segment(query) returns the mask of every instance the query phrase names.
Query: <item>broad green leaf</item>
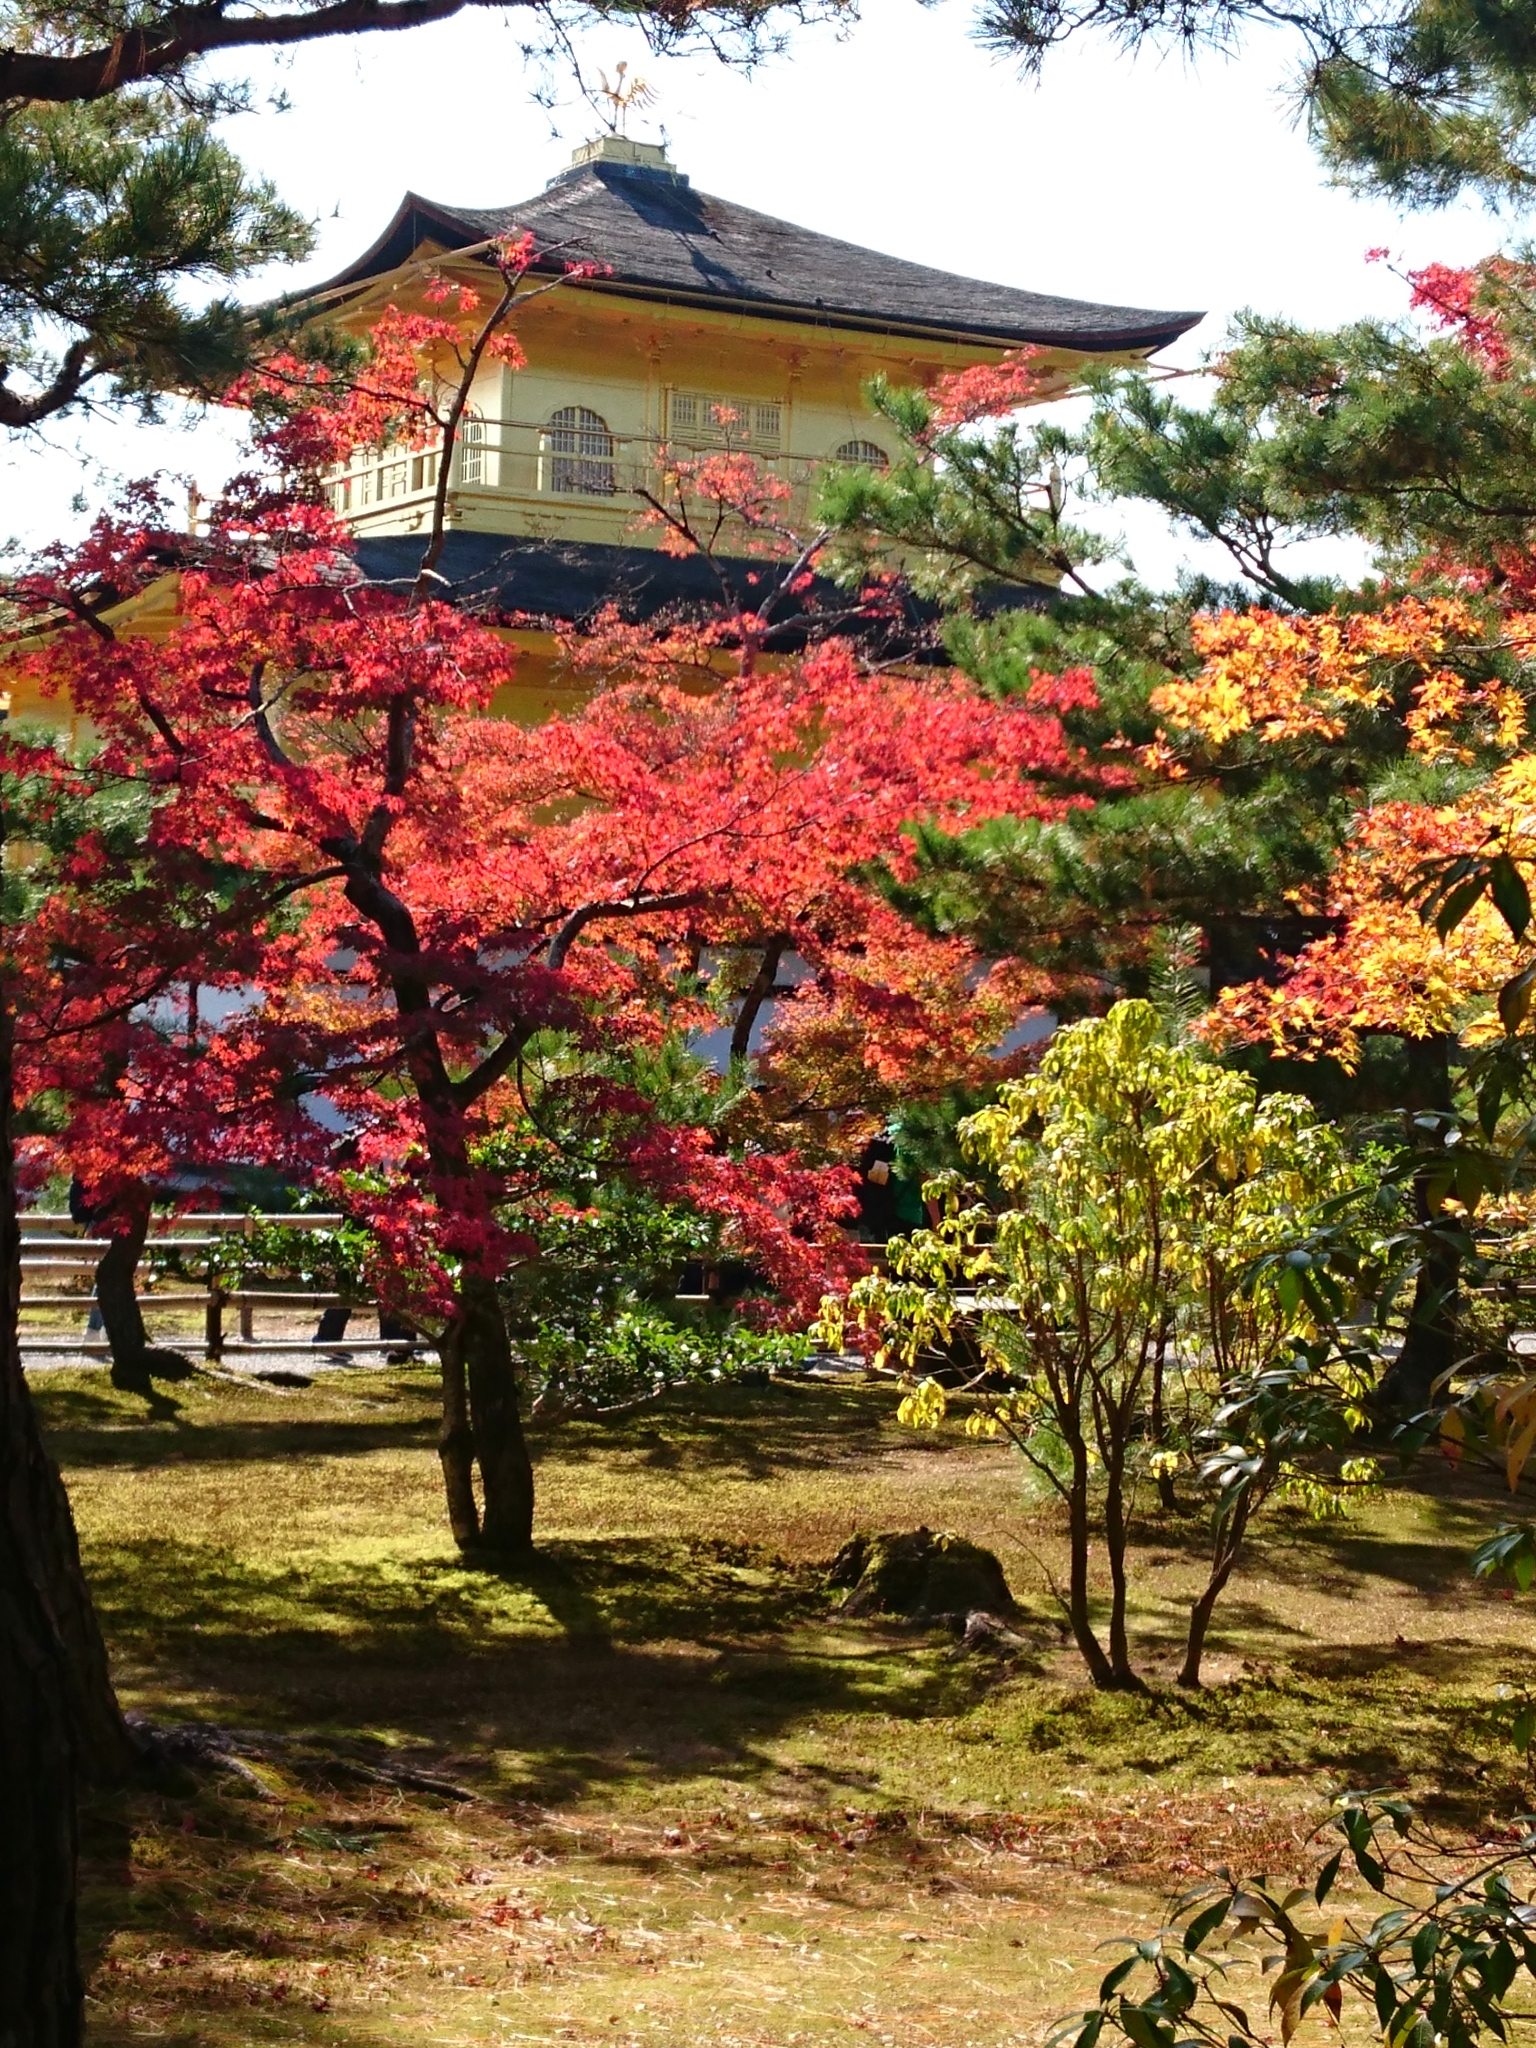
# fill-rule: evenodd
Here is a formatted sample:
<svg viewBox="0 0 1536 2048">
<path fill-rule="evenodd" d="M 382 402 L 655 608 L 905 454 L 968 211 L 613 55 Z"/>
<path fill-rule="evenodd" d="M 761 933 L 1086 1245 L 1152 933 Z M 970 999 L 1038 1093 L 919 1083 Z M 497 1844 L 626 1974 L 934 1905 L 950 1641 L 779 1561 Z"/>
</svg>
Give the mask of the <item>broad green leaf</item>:
<svg viewBox="0 0 1536 2048">
<path fill-rule="evenodd" d="M 1101 1983 L 1097 1994 L 1100 2001 L 1108 2000 L 1125 1981 L 1141 1958 L 1138 1953 L 1134 1952 L 1116 1965 L 1106 1974 Z"/>
<path fill-rule="evenodd" d="M 1186 1952 L 1193 1954 L 1224 1922 L 1228 1913 L 1229 1900 L 1223 1898 L 1197 1916 L 1186 1929 L 1183 1939 Z"/>
<path fill-rule="evenodd" d="M 1171 2029 L 1163 2026 L 1143 2007 L 1123 2002 L 1118 2013 L 1122 2029 L 1134 2044 L 1134 2048 L 1172 2048 L 1174 2037 Z"/>
<path fill-rule="evenodd" d="M 1372 1974 L 1373 1997 L 1379 2025 L 1384 2032 L 1390 2025 L 1398 2005 L 1397 1994 L 1390 1975 L 1383 1966 L 1377 1965 Z"/>
<path fill-rule="evenodd" d="M 1516 1036 L 1529 1015 L 1532 1003 L 1536 998 L 1536 963 L 1533 963 L 1504 983 L 1499 992 L 1497 1002 L 1500 1019 L 1507 1034 L 1511 1037 Z M 1493 1132 L 1484 1122 L 1490 1136 Z"/>
<path fill-rule="evenodd" d="M 1457 928 L 1484 894 L 1487 884 L 1484 875 L 1474 875 L 1447 892 L 1440 904 L 1434 920 L 1437 935 L 1443 940 Z"/>
<path fill-rule="evenodd" d="M 1489 892 L 1500 915 L 1516 939 L 1523 938 L 1531 920 L 1531 901 L 1528 887 L 1513 859 L 1508 853 L 1501 853 L 1489 864 L 1488 877 Z"/>
</svg>

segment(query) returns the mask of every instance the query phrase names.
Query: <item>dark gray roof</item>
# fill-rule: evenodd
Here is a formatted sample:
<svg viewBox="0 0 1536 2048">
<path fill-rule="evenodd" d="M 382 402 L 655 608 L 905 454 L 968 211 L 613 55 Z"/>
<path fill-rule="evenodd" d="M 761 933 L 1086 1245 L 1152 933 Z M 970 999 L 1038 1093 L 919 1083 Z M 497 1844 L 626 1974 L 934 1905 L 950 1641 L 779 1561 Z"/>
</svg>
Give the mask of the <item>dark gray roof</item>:
<svg viewBox="0 0 1536 2048">
<path fill-rule="evenodd" d="M 516 205 L 487 208 L 449 206 L 408 193 L 389 227 L 371 249 L 319 291 L 332 291 L 389 273 L 426 240 L 461 249 L 510 231 L 531 230 L 548 261 L 596 259 L 612 273 L 593 284 L 662 298 L 920 336 L 956 336 L 1012 344 L 1063 345 L 1086 351 L 1151 350 L 1175 339 L 1203 317 L 1199 312 L 1129 308 L 1023 291 L 955 275 L 865 249 L 693 190 L 687 177 L 663 169 L 600 160 L 565 172 L 536 197 Z"/>
<path fill-rule="evenodd" d="M 581 624 L 610 603 L 634 622 L 717 610 L 722 577 L 740 602 L 760 603 L 775 570 L 760 561 L 673 556 L 655 548 L 551 541 L 459 530 L 448 533 L 439 565 L 447 596 L 454 602 L 519 617 L 531 625 Z M 424 545 L 421 534 L 358 536 L 351 545 L 367 578 L 408 588 L 415 581 Z M 866 638 L 875 635 L 892 654 L 920 644 L 939 617 L 936 607 L 903 594 L 896 611 L 873 614 L 862 628 L 852 620 L 843 628 Z M 798 623 L 788 623 L 772 643 L 780 649 L 804 643 L 810 619 L 847 618 L 858 601 L 822 577 L 797 597 Z M 980 590 L 974 604 L 981 614 L 1043 607 L 1056 593 L 1042 585 L 994 584 Z"/>
</svg>

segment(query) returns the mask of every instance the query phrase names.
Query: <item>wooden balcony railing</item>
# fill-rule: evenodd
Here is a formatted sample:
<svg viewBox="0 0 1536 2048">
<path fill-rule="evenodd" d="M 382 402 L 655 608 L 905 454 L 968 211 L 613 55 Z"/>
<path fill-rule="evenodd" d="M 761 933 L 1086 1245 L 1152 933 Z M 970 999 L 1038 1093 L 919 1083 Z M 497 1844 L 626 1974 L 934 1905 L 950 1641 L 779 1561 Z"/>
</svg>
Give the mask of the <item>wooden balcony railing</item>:
<svg viewBox="0 0 1536 2048">
<path fill-rule="evenodd" d="M 457 494 L 482 492 L 529 502 L 548 512 L 564 507 L 611 508 L 630 517 L 637 507 L 637 490 L 657 486 L 659 441 L 654 435 L 609 435 L 611 453 L 596 452 L 586 436 L 574 447 L 546 426 L 522 421 L 487 418 L 473 422 L 479 438 L 461 438 L 454 451 L 452 487 Z M 356 521 L 414 505 L 425 508 L 437 486 L 440 448 L 430 446 L 417 450 L 394 448 L 363 453 L 329 479 L 332 510 Z M 769 454 L 754 448 L 755 457 L 797 489 L 804 488 L 817 459 L 785 452 Z"/>
</svg>

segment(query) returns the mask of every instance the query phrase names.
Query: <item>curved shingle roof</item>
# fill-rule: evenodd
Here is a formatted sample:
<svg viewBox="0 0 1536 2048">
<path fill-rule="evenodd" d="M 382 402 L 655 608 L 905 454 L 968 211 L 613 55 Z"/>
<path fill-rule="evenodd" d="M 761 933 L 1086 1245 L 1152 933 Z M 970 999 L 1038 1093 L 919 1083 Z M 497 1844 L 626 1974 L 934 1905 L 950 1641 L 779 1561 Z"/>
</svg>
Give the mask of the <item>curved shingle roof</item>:
<svg viewBox="0 0 1536 2048">
<path fill-rule="evenodd" d="M 531 231 L 549 259 L 597 260 L 611 273 L 598 283 L 640 294 L 845 326 L 1009 344 L 1059 345 L 1089 352 L 1154 350 L 1191 328 L 1203 315 L 1087 302 L 995 285 L 871 251 L 694 190 L 686 177 L 668 169 L 599 160 L 566 171 L 530 201 L 493 208 L 449 206 L 409 193 L 379 241 L 321 291 L 362 284 L 399 266 L 424 240 L 461 249 L 511 231 Z"/>
</svg>

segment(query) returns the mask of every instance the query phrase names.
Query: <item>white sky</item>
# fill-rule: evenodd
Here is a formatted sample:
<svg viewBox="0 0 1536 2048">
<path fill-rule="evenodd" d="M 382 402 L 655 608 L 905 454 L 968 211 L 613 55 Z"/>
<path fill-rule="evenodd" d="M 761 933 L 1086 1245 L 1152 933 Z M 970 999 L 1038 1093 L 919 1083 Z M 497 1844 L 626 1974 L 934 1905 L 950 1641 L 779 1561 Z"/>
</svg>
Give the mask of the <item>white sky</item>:
<svg viewBox="0 0 1536 2048">
<path fill-rule="evenodd" d="M 1510 235 L 1475 207 L 1408 217 L 1326 185 L 1285 103 L 1286 44 L 1257 38 L 1240 61 L 1125 58 L 1102 44 L 1069 45 L 1050 58 L 1038 88 L 974 43 L 965 4 L 869 0 L 853 30 L 807 29 L 749 80 L 707 59 L 650 60 L 635 34 L 601 28 L 580 46 L 592 68 L 626 58 L 658 88 L 658 102 L 631 132 L 667 134 L 674 162 L 702 189 L 845 239 L 1005 284 L 1148 307 L 1208 309 L 1209 318 L 1169 359 L 1192 363 L 1245 305 L 1321 325 L 1403 309 L 1405 290 L 1384 265 L 1366 266 L 1365 249 L 1385 243 L 1402 265 L 1477 257 Z M 242 67 L 264 93 L 285 90 L 293 106 L 230 122 L 229 141 L 320 227 L 312 263 L 250 283 L 253 299 L 335 271 L 373 240 L 407 187 L 449 203 L 501 204 L 534 194 L 599 123 L 573 90 L 553 114 L 532 103 L 515 16 L 479 11 L 433 28 L 314 46 Z M 237 423 L 225 416 L 174 432 L 107 418 L 55 423 L 36 442 L 5 447 L 0 532 L 36 541 L 79 523 L 69 506 L 76 492 L 97 504 L 115 480 L 162 469 L 193 474 L 206 492 L 233 466 Z M 1138 569 L 1160 582 L 1191 552 L 1142 517 L 1125 521 Z"/>
</svg>

